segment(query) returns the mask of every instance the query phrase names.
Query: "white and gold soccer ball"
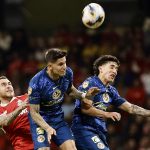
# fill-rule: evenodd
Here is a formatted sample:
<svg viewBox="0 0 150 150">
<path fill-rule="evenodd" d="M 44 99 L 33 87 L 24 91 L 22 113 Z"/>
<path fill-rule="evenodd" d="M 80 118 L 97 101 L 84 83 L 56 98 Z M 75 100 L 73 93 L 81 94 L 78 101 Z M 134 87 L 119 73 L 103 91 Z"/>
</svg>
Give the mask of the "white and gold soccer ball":
<svg viewBox="0 0 150 150">
<path fill-rule="evenodd" d="M 98 28 L 104 21 L 105 17 L 105 13 L 103 7 L 96 3 L 91 3 L 87 5 L 86 5 L 83 10 L 82 15 L 82 21 L 85 26 L 89 28 L 94 29 Z"/>
</svg>

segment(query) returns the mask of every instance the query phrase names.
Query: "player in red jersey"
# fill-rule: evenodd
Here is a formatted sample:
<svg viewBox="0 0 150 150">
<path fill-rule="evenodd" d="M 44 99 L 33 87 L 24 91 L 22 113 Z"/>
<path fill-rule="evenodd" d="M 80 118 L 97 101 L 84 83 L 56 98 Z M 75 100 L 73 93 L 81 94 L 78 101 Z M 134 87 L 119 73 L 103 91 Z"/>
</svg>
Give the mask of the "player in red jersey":
<svg viewBox="0 0 150 150">
<path fill-rule="evenodd" d="M 28 110 L 26 102 L 27 100 L 27 94 L 20 96 L 14 97 L 14 90 L 11 83 L 5 76 L 1 76 L 0 79 L 0 125 L 2 129 L 4 129 L 10 140 L 13 146 L 14 150 L 33 150 L 34 148 L 31 136 L 29 123 L 28 118 Z"/>
</svg>

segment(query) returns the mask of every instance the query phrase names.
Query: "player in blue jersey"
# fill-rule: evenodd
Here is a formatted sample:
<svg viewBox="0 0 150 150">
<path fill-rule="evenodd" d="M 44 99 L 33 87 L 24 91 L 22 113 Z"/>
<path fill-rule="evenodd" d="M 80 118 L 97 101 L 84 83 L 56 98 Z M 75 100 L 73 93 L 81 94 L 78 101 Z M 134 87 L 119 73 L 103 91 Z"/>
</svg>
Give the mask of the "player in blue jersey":
<svg viewBox="0 0 150 150">
<path fill-rule="evenodd" d="M 94 96 L 92 100 L 93 104 L 93 107 L 89 107 L 85 105 L 85 103 L 80 102 L 82 101 L 76 100 L 76 101 L 73 120 L 72 129 L 75 138 L 76 144 L 78 150 L 109 150 L 109 149 L 106 138 L 107 131 L 106 127 L 106 123 L 105 119 L 110 118 L 114 120 L 120 120 L 120 116 L 121 115 L 116 112 L 105 112 L 102 118 L 100 114 L 100 110 L 106 111 L 109 106 L 113 105 L 131 114 L 134 114 L 144 116 L 150 116 L 150 111 L 133 104 L 130 103 L 119 95 L 117 90 L 113 86 L 109 85 L 114 81 L 118 71 L 118 67 L 120 66 L 120 62 L 119 61 L 116 57 L 109 55 L 105 55 L 100 57 L 95 61 L 93 66 L 94 72 L 95 75 L 90 77 L 85 80 L 79 88 L 80 91 L 85 92 L 90 88 L 93 87 L 97 87 L 101 90 L 100 91 L 97 95 Z"/>
<path fill-rule="evenodd" d="M 63 111 L 61 107 L 64 100 L 64 94 L 68 93 L 68 95 L 78 99 L 89 98 L 99 92 L 99 88 L 91 88 L 85 93 L 78 91 L 73 85 L 73 73 L 70 68 L 66 66 L 66 55 L 67 53 L 59 49 L 54 48 L 48 50 L 45 55 L 45 58 L 47 62 L 47 67 L 42 70 L 35 75 L 31 80 L 29 84 L 28 94 L 29 94 L 30 111 L 29 116 L 30 123 L 33 141 L 34 141 L 34 148 L 40 150 L 50 150 L 49 145 L 51 138 L 57 145 L 62 150 L 76 150 L 75 144 L 73 138 L 73 136 L 67 124 L 64 120 L 64 115 Z M 85 101 L 86 104 L 89 101 Z"/>
</svg>

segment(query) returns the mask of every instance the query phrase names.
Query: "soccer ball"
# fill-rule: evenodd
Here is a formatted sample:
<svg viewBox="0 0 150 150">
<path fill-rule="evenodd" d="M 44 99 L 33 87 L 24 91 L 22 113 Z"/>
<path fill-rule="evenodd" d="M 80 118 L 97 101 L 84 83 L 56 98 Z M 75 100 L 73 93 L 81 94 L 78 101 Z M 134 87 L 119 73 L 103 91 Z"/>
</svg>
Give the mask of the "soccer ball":
<svg viewBox="0 0 150 150">
<path fill-rule="evenodd" d="M 95 3 L 91 3 L 87 5 L 86 5 L 83 10 L 82 15 L 82 21 L 85 26 L 89 28 L 94 29 L 98 28 L 103 22 L 105 18 L 105 13 L 103 9 L 99 4 Z"/>
</svg>

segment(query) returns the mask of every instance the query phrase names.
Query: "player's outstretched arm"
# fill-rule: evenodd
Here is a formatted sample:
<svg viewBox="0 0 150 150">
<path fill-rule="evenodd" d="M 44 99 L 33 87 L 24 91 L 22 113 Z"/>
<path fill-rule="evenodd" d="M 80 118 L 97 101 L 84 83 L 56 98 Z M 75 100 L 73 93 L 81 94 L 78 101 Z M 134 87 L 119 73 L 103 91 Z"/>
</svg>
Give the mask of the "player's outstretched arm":
<svg viewBox="0 0 150 150">
<path fill-rule="evenodd" d="M 83 101 L 82 104 L 81 109 L 82 113 L 83 113 L 90 116 L 103 118 L 106 119 L 112 119 L 114 121 L 118 121 L 122 118 L 121 117 L 120 113 L 116 112 L 106 112 L 102 110 L 98 109 L 93 106 L 92 107 L 88 105 L 88 104 Z"/>
<path fill-rule="evenodd" d="M 93 97 L 91 96 L 94 96 L 99 93 L 100 90 L 96 87 L 93 87 L 89 89 L 86 93 L 84 93 L 78 90 L 72 85 L 71 90 L 69 94 L 69 96 L 71 96 L 76 99 L 80 99 L 87 98 L 89 99 Z"/>
<path fill-rule="evenodd" d="M 49 143 L 50 143 L 51 137 L 52 135 L 56 135 L 56 133 L 55 129 L 54 129 L 45 122 L 45 121 L 39 113 L 40 107 L 40 105 L 38 104 L 30 104 L 30 113 L 32 118 L 35 122 L 36 123 L 43 129 L 47 132 L 47 135 Z"/>
<path fill-rule="evenodd" d="M 145 109 L 139 106 L 132 104 L 127 101 L 125 102 L 121 105 L 120 106 L 119 108 L 131 114 L 134 114 L 144 116 L 150 117 L 150 110 Z"/>
<path fill-rule="evenodd" d="M 22 102 L 18 108 L 11 113 L 9 114 L 5 114 L 0 116 L 0 126 L 7 126 L 19 115 L 21 111 L 27 107 L 27 101 L 23 101 L 25 102 Z"/>
</svg>

